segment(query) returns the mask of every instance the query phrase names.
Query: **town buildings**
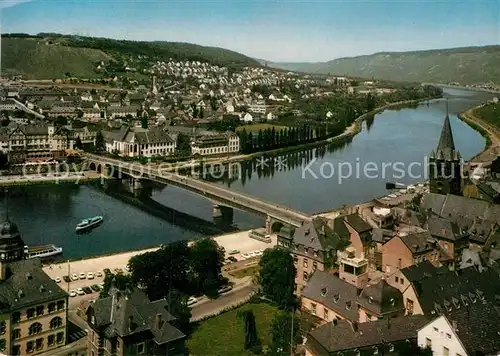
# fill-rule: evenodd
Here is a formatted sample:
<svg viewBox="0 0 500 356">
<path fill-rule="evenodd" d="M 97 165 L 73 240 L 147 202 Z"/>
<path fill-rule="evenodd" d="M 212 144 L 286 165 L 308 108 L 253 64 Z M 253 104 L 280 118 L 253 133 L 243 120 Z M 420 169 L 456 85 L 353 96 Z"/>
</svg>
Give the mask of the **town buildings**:
<svg viewBox="0 0 500 356">
<path fill-rule="evenodd" d="M 186 336 L 173 325 L 176 319 L 167 311 L 168 304 L 165 299 L 154 301 L 150 301 L 142 291 L 136 288 L 131 291 L 122 291 L 112 288 L 108 297 L 101 299 L 90 305 L 87 311 L 87 321 L 91 329 L 88 335 L 88 355 L 115 355 L 119 356 L 175 354 L 175 350 Z"/>
<path fill-rule="evenodd" d="M 67 343 L 67 309 L 68 295 L 49 276 L 44 273 L 39 259 L 33 259 L 25 260 L 23 252 L 24 245 L 17 226 L 13 223 L 7 220 L 0 225 L 0 351 L 10 355 L 17 355 L 36 354 L 55 349 Z"/>
<path fill-rule="evenodd" d="M 239 136 L 233 133 L 227 132 L 229 133 L 209 133 L 195 136 L 191 142 L 191 155 L 201 155 L 228 154 L 235 153 L 239 152 L 240 148 L 240 141 Z"/>
</svg>

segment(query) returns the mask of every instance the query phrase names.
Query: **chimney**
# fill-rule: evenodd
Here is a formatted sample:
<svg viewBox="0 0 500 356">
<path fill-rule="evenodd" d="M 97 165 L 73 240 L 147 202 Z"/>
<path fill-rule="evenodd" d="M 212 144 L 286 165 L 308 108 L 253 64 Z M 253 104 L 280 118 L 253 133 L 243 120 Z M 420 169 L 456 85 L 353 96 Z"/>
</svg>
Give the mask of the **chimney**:
<svg viewBox="0 0 500 356">
<path fill-rule="evenodd" d="M 162 314 L 158 313 L 156 316 L 156 327 L 159 329 L 161 329 L 164 323 L 163 319 L 162 318 Z"/>
<path fill-rule="evenodd" d="M 131 316 L 129 316 L 128 321 L 128 330 L 131 331 L 133 330 L 133 317 Z"/>
</svg>

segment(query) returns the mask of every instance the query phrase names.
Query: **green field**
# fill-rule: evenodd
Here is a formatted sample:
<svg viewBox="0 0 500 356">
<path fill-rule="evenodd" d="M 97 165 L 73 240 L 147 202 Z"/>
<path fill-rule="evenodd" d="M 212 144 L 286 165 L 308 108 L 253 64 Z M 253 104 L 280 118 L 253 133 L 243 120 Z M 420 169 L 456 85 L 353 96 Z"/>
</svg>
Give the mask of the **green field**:
<svg viewBox="0 0 500 356">
<path fill-rule="evenodd" d="M 258 133 L 260 130 L 264 130 L 268 128 L 271 129 L 274 127 L 276 131 L 286 128 L 285 126 L 274 125 L 265 123 L 260 123 L 256 124 L 253 124 L 241 126 L 237 127 L 236 132 L 240 131 L 245 130 L 248 132 Z"/>
<path fill-rule="evenodd" d="M 489 104 L 479 109 L 474 112 L 478 117 L 487 122 L 499 128 L 500 128 L 500 103 L 495 103 L 497 104 Z"/>
<path fill-rule="evenodd" d="M 237 316 L 238 310 L 252 310 L 255 316 L 257 333 L 263 347 L 269 345 L 271 341 L 271 325 L 273 317 L 278 311 L 277 308 L 264 303 L 259 304 L 248 304 L 234 310 L 225 313 L 202 322 L 198 329 L 193 333 L 187 343 L 190 354 L 194 356 L 210 356 L 229 355 L 233 356 L 253 355 L 250 351 L 244 350 L 245 332 L 243 319 Z"/>
</svg>

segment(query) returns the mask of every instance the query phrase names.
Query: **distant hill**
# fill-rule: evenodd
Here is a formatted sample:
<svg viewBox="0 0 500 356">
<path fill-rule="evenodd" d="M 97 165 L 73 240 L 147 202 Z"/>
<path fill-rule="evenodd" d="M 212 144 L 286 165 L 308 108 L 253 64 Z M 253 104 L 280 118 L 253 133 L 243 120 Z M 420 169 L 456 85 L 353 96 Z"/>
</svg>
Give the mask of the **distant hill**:
<svg viewBox="0 0 500 356">
<path fill-rule="evenodd" d="M 441 83 L 458 82 L 462 84 L 474 84 L 491 82 L 500 84 L 500 46 L 471 47 L 405 52 L 382 52 L 373 54 L 347 58 L 341 58 L 326 62 L 318 63 L 276 63 L 260 60 L 261 64 L 267 64 L 268 66 L 292 71 L 299 71 L 309 73 L 319 73 L 367 78 L 383 79 L 396 81 Z"/>
<path fill-rule="evenodd" d="M 1 76 L 16 75 L 21 75 L 29 79 L 42 79 L 63 78 L 67 72 L 72 76 L 85 77 L 96 77 L 95 66 L 101 61 L 112 61 L 120 63 L 132 63 L 140 57 L 147 57 L 149 61 L 153 59 L 164 60 L 173 59 L 205 62 L 223 66 L 235 66 L 258 65 L 258 61 L 239 53 L 221 48 L 200 46 L 195 44 L 159 41 L 155 42 L 147 42 L 129 41 L 100 38 L 52 34 L 39 34 L 35 36 L 24 34 L 2 34 L 1 41 Z"/>
</svg>

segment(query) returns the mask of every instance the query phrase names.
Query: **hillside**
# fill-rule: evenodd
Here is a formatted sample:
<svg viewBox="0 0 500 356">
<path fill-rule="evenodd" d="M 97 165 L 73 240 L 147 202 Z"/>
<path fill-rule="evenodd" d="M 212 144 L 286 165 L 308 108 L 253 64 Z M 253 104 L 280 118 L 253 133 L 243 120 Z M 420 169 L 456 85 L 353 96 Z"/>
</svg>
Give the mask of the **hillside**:
<svg viewBox="0 0 500 356">
<path fill-rule="evenodd" d="M 475 84 L 491 82 L 500 84 L 500 46 L 486 46 L 482 47 L 470 47 L 408 52 L 382 52 L 373 54 L 347 58 L 341 58 L 321 63 L 277 63 L 267 62 L 268 66 L 288 70 L 312 73 L 323 73 L 327 74 L 391 80 L 397 81 L 442 83 L 457 82 L 464 84 Z"/>
<path fill-rule="evenodd" d="M 41 34 L 34 36 L 20 34 L 2 35 L 1 42 L 1 54 L 2 76 L 22 74 L 26 79 L 48 79 L 64 77 L 69 72 L 71 76 L 84 77 L 92 77 L 101 76 L 93 70 L 100 61 L 122 63 L 130 63 L 140 57 L 146 58 L 143 62 L 155 60 L 194 60 L 224 66 L 258 65 L 258 62 L 248 57 L 236 52 L 220 48 L 200 46 L 195 44 L 171 42 L 143 42 L 116 40 L 103 38 L 79 37 L 54 34 Z"/>
</svg>

